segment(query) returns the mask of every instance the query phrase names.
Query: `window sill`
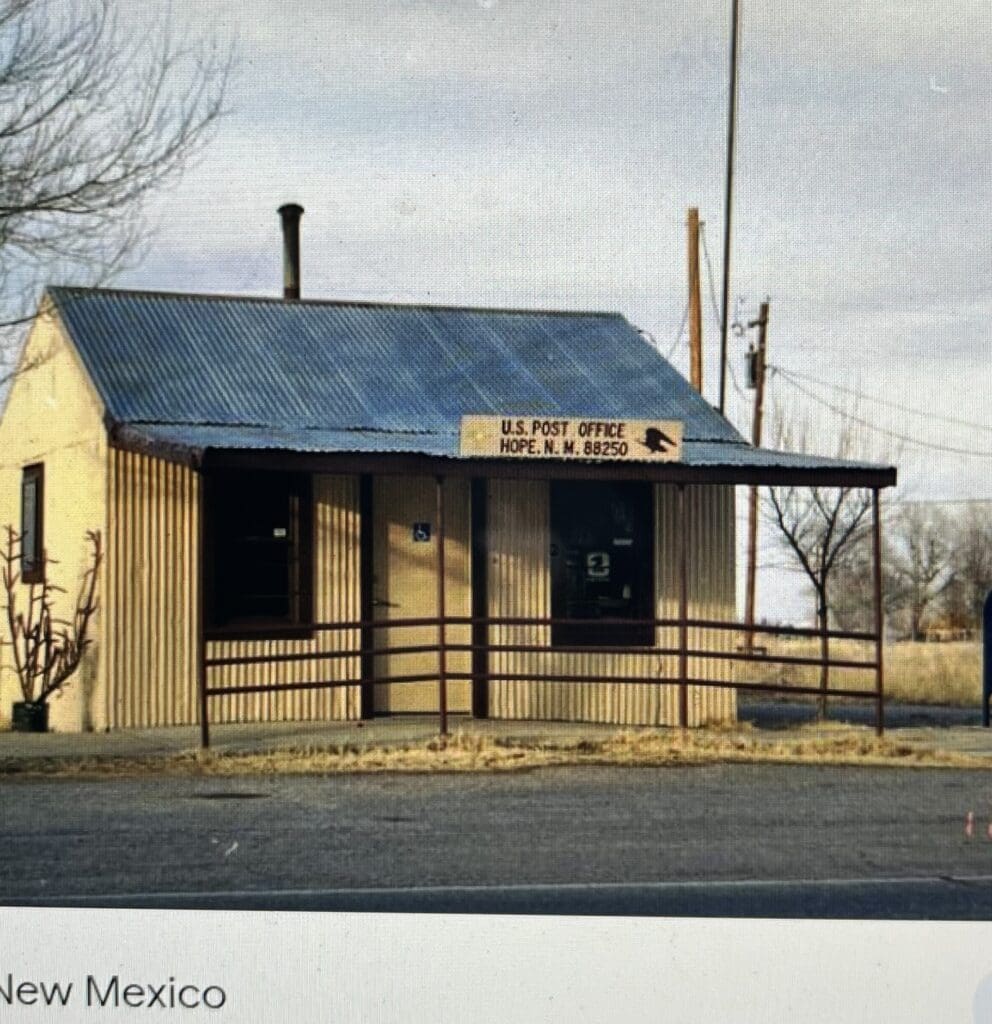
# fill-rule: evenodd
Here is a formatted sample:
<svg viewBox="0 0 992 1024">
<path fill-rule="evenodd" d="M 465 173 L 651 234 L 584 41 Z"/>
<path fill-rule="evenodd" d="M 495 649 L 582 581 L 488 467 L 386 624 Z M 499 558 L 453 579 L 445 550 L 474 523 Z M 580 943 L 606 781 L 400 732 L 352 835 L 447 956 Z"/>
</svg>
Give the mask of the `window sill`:
<svg viewBox="0 0 992 1024">
<path fill-rule="evenodd" d="M 605 652 L 608 654 L 615 653 L 618 648 L 634 650 L 649 650 L 655 647 L 655 643 L 633 643 L 622 641 L 612 643 L 592 644 L 583 645 L 571 644 L 550 644 L 548 650 L 555 653 L 570 654 L 593 654 Z"/>
<path fill-rule="evenodd" d="M 315 634 L 314 630 L 307 626 L 283 625 L 267 623 L 255 625 L 239 624 L 222 627 L 210 627 L 205 630 L 205 640 L 209 642 L 242 642 L 247 641 L 252 642 L 286 640 L 312 640 Z"/>
<path fill-rule="evenodd" d="M 552 626 L 551 645 L 552 650 L 595 651 L 603 647 L 629 647 L 633 648 L 657 646 L 656 634 L 653 627 L 646 627 L 636 625 L 628 627 L 608 627 L 604 628 L 586 627 L 580 630 Z"/>
</svg>

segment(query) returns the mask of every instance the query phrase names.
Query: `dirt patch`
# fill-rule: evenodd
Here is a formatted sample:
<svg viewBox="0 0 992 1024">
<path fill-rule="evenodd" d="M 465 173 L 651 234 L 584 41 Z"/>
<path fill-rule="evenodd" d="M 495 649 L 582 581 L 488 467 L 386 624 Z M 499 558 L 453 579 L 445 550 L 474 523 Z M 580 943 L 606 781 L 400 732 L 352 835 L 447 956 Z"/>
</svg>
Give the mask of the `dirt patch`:
<svg viewBox="0 0 992 1024">
<path fill-rule="evenodd" d="M 160 775 L 229 776 L 280 774 L 498 772 L 581 765 L 626 766 L 678 766 L 726 763 L 788 763 L 904 767 L 992 768 L 992 756 L 940 749 L 934 744 L 879 738 L 868 728 L 833 723 L 797 728 L 788 735 L 762 733 L 746 727 L 714 730 L 627 730 L 602 738 L 559 739 L 549 738 L 497 738 L 467 731 L 445 738 L 391 745 L 334 744 L 252 752 L 190 752 L 166 756 L 62 758 L 0 758 L 0 774 L 8 776 L 107 777 Z"/>
</svg>

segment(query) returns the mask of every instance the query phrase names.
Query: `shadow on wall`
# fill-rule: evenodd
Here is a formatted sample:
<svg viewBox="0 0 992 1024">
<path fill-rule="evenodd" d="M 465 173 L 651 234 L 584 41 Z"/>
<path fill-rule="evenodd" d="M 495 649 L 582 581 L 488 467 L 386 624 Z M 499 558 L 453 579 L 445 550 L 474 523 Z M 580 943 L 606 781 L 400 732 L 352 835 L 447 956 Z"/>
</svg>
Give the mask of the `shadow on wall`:
<svg viewBox="0 0 992 1024">
<path fill-rule="evenodd" d="M 83 732 L 94 732 L 93 711 L 93 701 L 98 679 L 97 666 L 100 651 L 91 648 L 80 667 L 79 685 L 81 690 L 82 708 L 82 715 L 81 728 Z"/>
</svg>

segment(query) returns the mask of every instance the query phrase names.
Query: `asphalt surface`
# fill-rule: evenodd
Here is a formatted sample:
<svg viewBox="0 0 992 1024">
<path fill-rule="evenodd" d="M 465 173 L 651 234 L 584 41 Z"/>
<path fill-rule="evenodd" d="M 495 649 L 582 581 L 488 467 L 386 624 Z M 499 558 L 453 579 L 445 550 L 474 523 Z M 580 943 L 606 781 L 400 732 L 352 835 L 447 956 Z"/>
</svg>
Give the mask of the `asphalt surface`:
<svg viewBox="0 0 992 1024">
<path fill-rule="evenodd" d="M 933 727 L 944 729 L 959 727 L 981 727 L 982 715 L 980 707 L 963 707 L 939 705 L 906 704 L 890 702 L 885 705 L 884 720 L 886 729 L 897 730 Z M 817 707 L 813 701 L 767 701 L 739 698 L 738 717 L 740 721 L 749 722 L 759 728 L 787 728 L 816 721 Z M 855 725 L 875 726 L 875 706 L 870 702 L 843 702 L 835 700 L 828 705 L 827 720 Z"/>
<path fill-rule="evenodd" d="M 978 771 L 727 765 L 702 768 L 568 768 L 502 775 L 406 775 L 137 779 L 82 781 L 63 779 L 6 780 L 0 788 L 0 903 L 470 912 L 949 918 L 992 920 L 992 774 Z M 966 838 L 963 824 L 968 810 L 976 815 L 976 835 Z"/>
</svg>

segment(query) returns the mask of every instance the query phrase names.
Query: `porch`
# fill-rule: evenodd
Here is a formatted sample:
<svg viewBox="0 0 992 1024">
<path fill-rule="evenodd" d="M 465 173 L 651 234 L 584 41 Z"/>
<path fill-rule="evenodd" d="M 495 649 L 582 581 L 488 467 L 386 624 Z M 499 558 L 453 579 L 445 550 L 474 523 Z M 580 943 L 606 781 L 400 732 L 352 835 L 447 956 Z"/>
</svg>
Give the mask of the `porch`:
<svg viewBox="0 0 992 1024">
<path fill-rule="evenodd" d="M 443 736 L 449 732 L 453 716 L 462 712 L 476 719 L 538 717 L 545 721 L 576 720 L 576 708 L 593 709 L 578 720 L 623 721 L 607 704 L 636 698 L 656 723 L 687 727 L 721 719 L 705 711 L 711 695 L 755 693 L 824 696 L 819 687 L 776 683 L 772 670 L 798 666 L 829 667 L 832 682 L 825 695 L 870 703 L 877 733 L 884 730 L 884 676 L 882 643 L 879 490 L 895 477 L 890 469 L 828 465 L 749 468 L 585 464 L 578 466 L 490 463 L 484 467 L 448 460 L 365 459 L 364 469 L 377 469 L 406 489 L 427 478 L 433 485 L 430 573 L 419 577 L 431 615 L 389 614 L 375 594 L 374 473 L 358 473 L 358 601 L 353 614 L 302 623 L 306 635 L 326 641 L 303 650 L 288 643 L 301 636 L 301 625 L 267 625 L 255 638 L 269 643 L 248 650 L 253 634 L 243 626 L 213 627 L 201 601 L 210 588 L 201 586 L 196 645 L 197 702 L 201 744 L 207 748 L 220 701 L 235 702 L 243 721 L 260 700 L 333 693 L 348 697 L 352 715 L 366 721 L 378 715 L 411 710 L 396 694 L 417 692 Z M 862 485 L 871 490 L 875 609 L 874 629 L 862 632 L 763 625 L 739 621 L 734 613 L 707 617 L 690 598 L 694 570 L 689 510 L 694 496 L 737 483 L 797 483 L 801 479 L 809 486 Z M 669 488 L 674 496 L 672 577 L 676 602 L 666 610 L 656 590 L 650 614 L 584 617 L 549 614 L 493 614 L 487 501 L 479 499 L 492 480 L 564 480 L 638 479 Z M 197 467 L 201 478 L 215 471 L 277 469 L 340 474 L 357 466 L 345 457 L 227 452 Z M 762 640 L 776 637 L 858 641 L 865 653 L 857 658 L 763 651 Z M 470 498 L 468 510 L 457 508 L 459 557 L 464 559 L 467 536 L 471 587 L 451 596 L 451 479 L 460 480 Z M 506 701 L 494 708 L 494 693 L 529 687 L 534 714 L 516 715 Z M 640 633 L 636 642 L 599 643 L 587 649 L 574 636 L 611 630 Z M 207 566 L 205 525 L 209 520 L 202 507 L 198 521 L 199 565 Z M 570 630 L 570 644 L 553 643 L 554 630 Z M 847 681 L 857 672 L 870 674 L 872 686 Z M 199 488 L 201 503 L 210 486 Z M 536 687 L 545 695 L 535 704 Z"/>
</svg>

